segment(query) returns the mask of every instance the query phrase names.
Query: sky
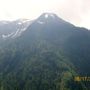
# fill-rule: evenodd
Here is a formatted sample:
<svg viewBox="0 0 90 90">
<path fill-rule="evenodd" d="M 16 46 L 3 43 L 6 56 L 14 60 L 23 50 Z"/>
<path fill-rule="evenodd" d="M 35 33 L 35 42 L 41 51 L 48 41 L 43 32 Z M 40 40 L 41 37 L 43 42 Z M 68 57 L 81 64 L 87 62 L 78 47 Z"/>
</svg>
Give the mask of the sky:
<svg viewBox="0 0 90 90">
<path fill-rule="evenodd" d="M 49 12 L 57 14 L 60 18 L 62 18 L 67 21 L 77 26 L 84 27 L 90 29 L 90 0 L 0 0 L 0 20 L 12 20 L 24 18 L 33 20 L 34 19 L 41 15 L 42 13 Z"/>
</svg>

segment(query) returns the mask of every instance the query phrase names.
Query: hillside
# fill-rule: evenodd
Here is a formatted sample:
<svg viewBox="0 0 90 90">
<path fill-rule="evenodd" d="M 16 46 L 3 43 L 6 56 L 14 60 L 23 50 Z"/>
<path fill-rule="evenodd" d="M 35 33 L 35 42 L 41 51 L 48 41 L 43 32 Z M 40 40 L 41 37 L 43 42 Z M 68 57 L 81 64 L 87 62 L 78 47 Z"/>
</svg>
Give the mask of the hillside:
<svg viewBox="0 0 90 90">
<path fill-rule="evenodd" d="M 18 37 L 12 38 L 1 39 L 2 43 L 0 43 L 0 90 L 90 90 L 90 82 L 84 82 L 82 81 L 78 82 L 73 79 L 77 76 L 89 76 L 90 74 L 90 69 L 89 71 L 90 65 L 90 54 L 89 56 L 90 50 L 89 48 L 90 44 L 90 31 L 84 28 L 80 28 L 73 25 L 60 18 L 55 14 L 51 13 L 44 13 L 38 18 L 28 25 L 28 26 L 25 31 L 21 33 Z"/>
</svg>

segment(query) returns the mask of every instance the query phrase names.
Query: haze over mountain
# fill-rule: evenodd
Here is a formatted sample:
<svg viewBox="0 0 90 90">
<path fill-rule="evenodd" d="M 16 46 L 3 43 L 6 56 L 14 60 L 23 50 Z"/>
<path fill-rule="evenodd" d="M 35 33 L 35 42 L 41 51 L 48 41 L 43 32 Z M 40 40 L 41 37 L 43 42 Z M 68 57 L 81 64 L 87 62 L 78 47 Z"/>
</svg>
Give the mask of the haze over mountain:
<svg viewBox="0 0 90 90">
<path fill-rule="evenodd" d="M 78 82 L 73 79 L 77 76 L 89 76 L 90 74 L 90 69 L 89 71 L 90 65 L 90 37 L 90 31 L 84 28 L 77 27 L 65 21 L 61 18 L 59 18 L 56 14 L 50 13 L 43 13 L 42 15 L 35 20 L 31 21 L 27 20 L 20 20 L 12 22 L 0 22 L 0 90 L 90 90 L 90 82 L 86 82 L 82 81 Z M 12 35 L 10 34 L 13 33 Z"/>
</svg>

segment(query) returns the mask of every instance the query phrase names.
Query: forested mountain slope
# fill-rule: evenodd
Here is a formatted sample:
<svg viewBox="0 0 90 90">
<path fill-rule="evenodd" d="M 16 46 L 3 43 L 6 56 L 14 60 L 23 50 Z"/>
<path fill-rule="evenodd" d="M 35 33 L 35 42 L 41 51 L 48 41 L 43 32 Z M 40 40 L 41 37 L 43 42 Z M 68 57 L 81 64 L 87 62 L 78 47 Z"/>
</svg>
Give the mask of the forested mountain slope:
<svg viewBox="0 0 90 90">
<path fill-rule="evenodd" d="M 90 45 L 90 31 L 84 28 L 75 27 L 75 26 L 67 22 L 60 18 L 56 15 L 51 13 L 45 13 L 31 23 L 27 28 L 19 37 L 15 38 L 11 38 L 4 40 L 3 41 L 0 45 L 0 90 L 90 90 L 89 82 L 85 82 L 79 81 L 81 82 L 77 82 L 73 79 L 77 76 L 89 76 L 90 74 L 90 69 L 89 71 L 90 65 L 90 54 L 89 56 L 90 51 L 89 47 Z"/>
</svg>

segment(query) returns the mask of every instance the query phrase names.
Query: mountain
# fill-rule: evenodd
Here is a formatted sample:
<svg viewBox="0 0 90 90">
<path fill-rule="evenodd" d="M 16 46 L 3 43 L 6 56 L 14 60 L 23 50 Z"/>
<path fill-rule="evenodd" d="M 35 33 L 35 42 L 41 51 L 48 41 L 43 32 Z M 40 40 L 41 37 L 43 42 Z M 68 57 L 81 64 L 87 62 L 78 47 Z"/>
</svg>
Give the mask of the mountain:
<svg viewBox="0 0 90 90">
<path fill-rule="evenodd" d="M 20 20 L 10 21 L 0 21 L 0 39 L 14 38 L 18 36 L 24 31 L 25 31 L 28 26 L 33 22 L 27 19 L 18 19 Z"/>
<path fill-rule="evenodd" d="M 90 57 L 89 52 L 90 54 L 90 47 L 89 49 L 90 43 L 90 31 L 84 28 L 77 27 L 64 20 L 60 18 L 55 14 L 51 13 L 44 13 L 31 23 L 25 25 L 25 31 L 21 33 L 18 37 L 5 39 L 2 40 L 2 43 L 0 43 L 0 90 L 90 90 L 90 82 L 84 81 L 83 80 L 79 81 L 74 81 L 75 77 L 79 76 L 83 77 L 88 76 L 90 75 L 90 69 L 89 71 L 90 65 Z M 22 26 L 20 26 L 20 30 L 22 30 Z M 12 28 L 12 24 L 8 24 L 11 26 Z M 17 31 L 19 29 L 15 29 L 14 32 L 15 30 Z M 17 27 L 17 26 L 18 25 L 14 26 Z"/>
</svg>

